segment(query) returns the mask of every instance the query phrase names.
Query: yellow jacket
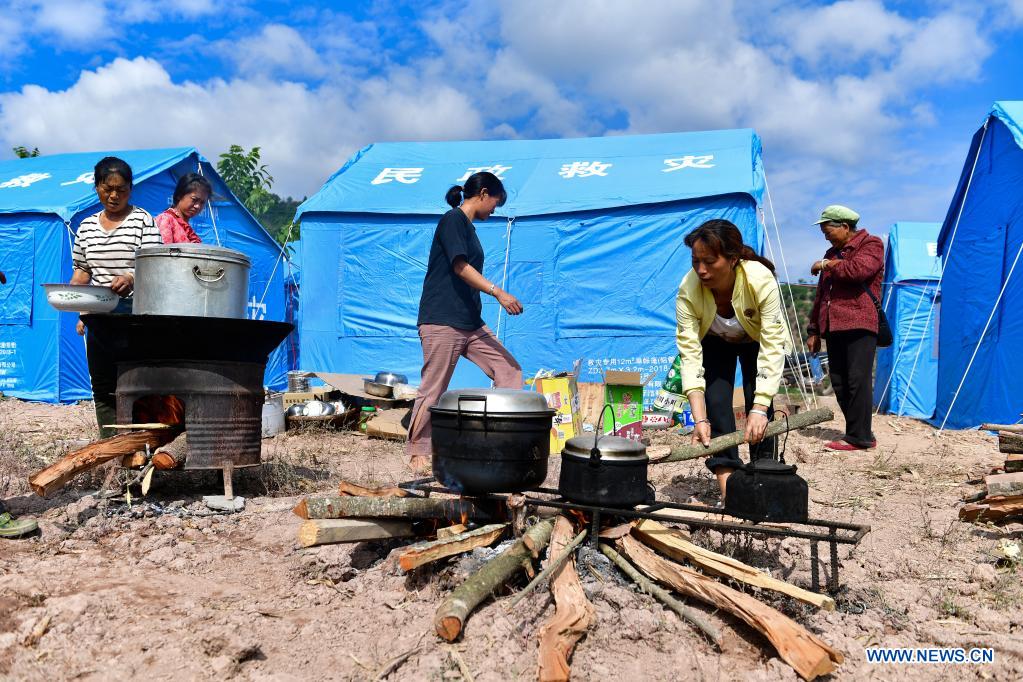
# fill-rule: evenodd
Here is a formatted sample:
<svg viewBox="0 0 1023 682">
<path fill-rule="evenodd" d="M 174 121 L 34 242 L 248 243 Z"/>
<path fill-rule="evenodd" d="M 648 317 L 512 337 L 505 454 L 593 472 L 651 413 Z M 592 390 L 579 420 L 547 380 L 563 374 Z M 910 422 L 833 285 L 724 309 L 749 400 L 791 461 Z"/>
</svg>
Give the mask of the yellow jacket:
<svg viewBox="0 0 1023 682">
<path fill-rule="evenodd" d="M 780 289 L 775 277 L 767 267 L 756 261 L 742 260 L 737 267 L 732 297 L 732 303 L 737 319 L 750 338 L 760 343 L 757 365 L 755 401 L 768 406 L 779 389 L 785 355 L 790 351 L 789 334 L 780 298 Z M 706 388 L 701 341 L 708 332 L 717 313 L 717 308 L 711 290 L 703 286 L 695 272 L 690 269 L 680 285 L 676 302 L 677 345 L 681 360 L 681 376 L 684 394 Z"/>
</svg>

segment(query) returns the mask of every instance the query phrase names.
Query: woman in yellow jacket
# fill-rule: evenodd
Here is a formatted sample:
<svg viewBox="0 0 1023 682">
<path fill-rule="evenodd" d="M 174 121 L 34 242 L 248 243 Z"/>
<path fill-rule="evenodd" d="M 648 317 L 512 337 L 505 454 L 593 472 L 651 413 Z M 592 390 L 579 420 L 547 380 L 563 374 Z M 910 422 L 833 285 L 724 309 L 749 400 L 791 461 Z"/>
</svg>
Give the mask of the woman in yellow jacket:
<svg viewBox="0 0 1023 682">
<path fill-rule="evenodd" d="M 692 442 L 708 445 L 711 437 L 730 433 L 736 429 L 732 403 L 737 362 L 741 367 L 747 417 L 745 439 L 750 444 L 752 460 L 774 455 L 774 439 L 764 439 L 766 427 L 773 414 L 772 402 L 780 383 L 789 338 L 773 264 L 743 243 L 741 233 L 734 224 L 726 220 L 715 219 L 704 223 L 685 238 L 685 244 L 692 250 L 692 267 L 680 285 L 676 304 L 677 344 L 680 355 L 683 391 L 688 398 L 695 423 Z M 726 479 L 741 463 L 736 446 L 708 459 L 707 466 L 717 477 L 724 500 Z"/>
</svg>

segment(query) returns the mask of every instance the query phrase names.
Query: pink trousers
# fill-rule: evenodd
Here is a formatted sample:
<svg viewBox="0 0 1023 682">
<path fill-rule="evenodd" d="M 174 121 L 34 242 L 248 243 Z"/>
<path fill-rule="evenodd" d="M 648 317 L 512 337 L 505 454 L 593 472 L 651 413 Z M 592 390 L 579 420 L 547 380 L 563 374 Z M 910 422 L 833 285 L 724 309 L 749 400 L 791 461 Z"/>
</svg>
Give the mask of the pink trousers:
<svg viewBox="0 0 1023 682">
<path fill-rule="evenodd" d="M 478 366 L 495 382 L 496 387 L 522 389 L 522 372 L 520 366 L 486 325 L 472 332 L 441 325 L 422 324 L 419 329 L 424 358 L 420 387 L 412 412 L 409 437 L 406 453 L 410 456 L 432 456 L 432 425 L 429 407 L 433 406 L 447 389 L 458 359 L 463 356 Z"/>
</svg>

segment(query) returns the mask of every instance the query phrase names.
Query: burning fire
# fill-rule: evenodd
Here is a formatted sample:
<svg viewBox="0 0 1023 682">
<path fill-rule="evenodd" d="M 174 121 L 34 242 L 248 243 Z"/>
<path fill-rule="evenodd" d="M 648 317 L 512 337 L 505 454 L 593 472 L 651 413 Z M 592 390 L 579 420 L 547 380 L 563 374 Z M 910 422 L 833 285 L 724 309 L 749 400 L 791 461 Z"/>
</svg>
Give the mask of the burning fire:
<svg viewBox="0 0 1023 682">
<path fill-rule="evenodd" d="M 159 423 L 174 426 L 184 426 L 184 403 L 175 396 L 149 395 L 136 400 L 133 406 L 133 423 Z"/>
</svg>

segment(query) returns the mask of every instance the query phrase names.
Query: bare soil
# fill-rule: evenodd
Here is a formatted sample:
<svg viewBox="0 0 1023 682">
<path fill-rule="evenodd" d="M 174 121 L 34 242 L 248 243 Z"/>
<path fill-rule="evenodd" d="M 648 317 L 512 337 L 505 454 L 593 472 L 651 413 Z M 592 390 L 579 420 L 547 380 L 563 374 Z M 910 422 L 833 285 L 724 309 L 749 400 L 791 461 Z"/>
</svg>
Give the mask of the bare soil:
<svg viewBox="0 0 1023 682">
<path fill-rule="evenodd" d="M 201 495 L 223 492 L 217 474 L 158 472 L 148 496 L 131 504 L 95 497 L 106 471 L 85 475 L 54 499 L 43 500 L 29 493 L 26 477 L 94 433 L 91 405 L 53 406 L 0 400 L 0 496 L 16 514 L 39 518 L 41 534 L 25 540 L 0 540 L 0 678 L 22 680 L 235 679 L 402 679 L 455 680 L 469 675 L 478 681 L 536 678 L 537 632 L 553 609 L 546 590 L 538 590 L 508 614 L 501 595 L 473 614 L 459 643 L 443 644 L 432 632 L 433 612 L 442 597 L 495 550 L 485 550 L 401 576 L 383 560 L 397 542 L 296 548 L 297 518 L 289 511 L 304 493 L 333 491 L 341 478 L 366 485 L 392 484 L 414 477 L 403 465 L 402 445 L 324 429 L 292 432 L 265 441 L 264 466 L 241 473 L 235 491 L 248 499 L 242 514 L 212 514 L 201 505 Z M 811 516 L 869 524 L 873 529 L 856 549 L 840 548 L 842 588 L 836 613 L 817 612 L 786 598 L 757 594 L 846 654 L 835 679 L 1023 679 L 1023 568 L 998 554 L 999 541 L 1019 541 L 1022 527 L 963 524 L 956 517 L 965 481 L 1001 463 L 994 438 L 979 432 L 936 432 L 918 421 L 880 416 L 874 420 L 880 447 L 869 453 L 835 454 L 821 448 L 841 427 L 840 421 L 789 437 L 786 451 L 811 486 Z M 716 651 L 692 629 L 619 576 L 602 555 L 584 549 L 578 568 L 599 619 L 573 655 L 574 680 L 773 680 L 797 678 L 759 635 L 724 614 L 710 613 L 726 634 L 723 652 Z M 692 537 L 703 545 L 735 556 L 809 588 L 809 543 L 703 532 Z M 865 661 L 865 646 L 993 647 L 996 662 L 984 665 L 882 665 Z M 651 465 L 651 477 L 661 496 L 713 502 L 716 486 L 701 462 Z M 655 442 L 675 442 L 682 437 L 663 432 L 652 434 Z M 556 464 L 547 484 L 556 484 Z"/>
</svg>

